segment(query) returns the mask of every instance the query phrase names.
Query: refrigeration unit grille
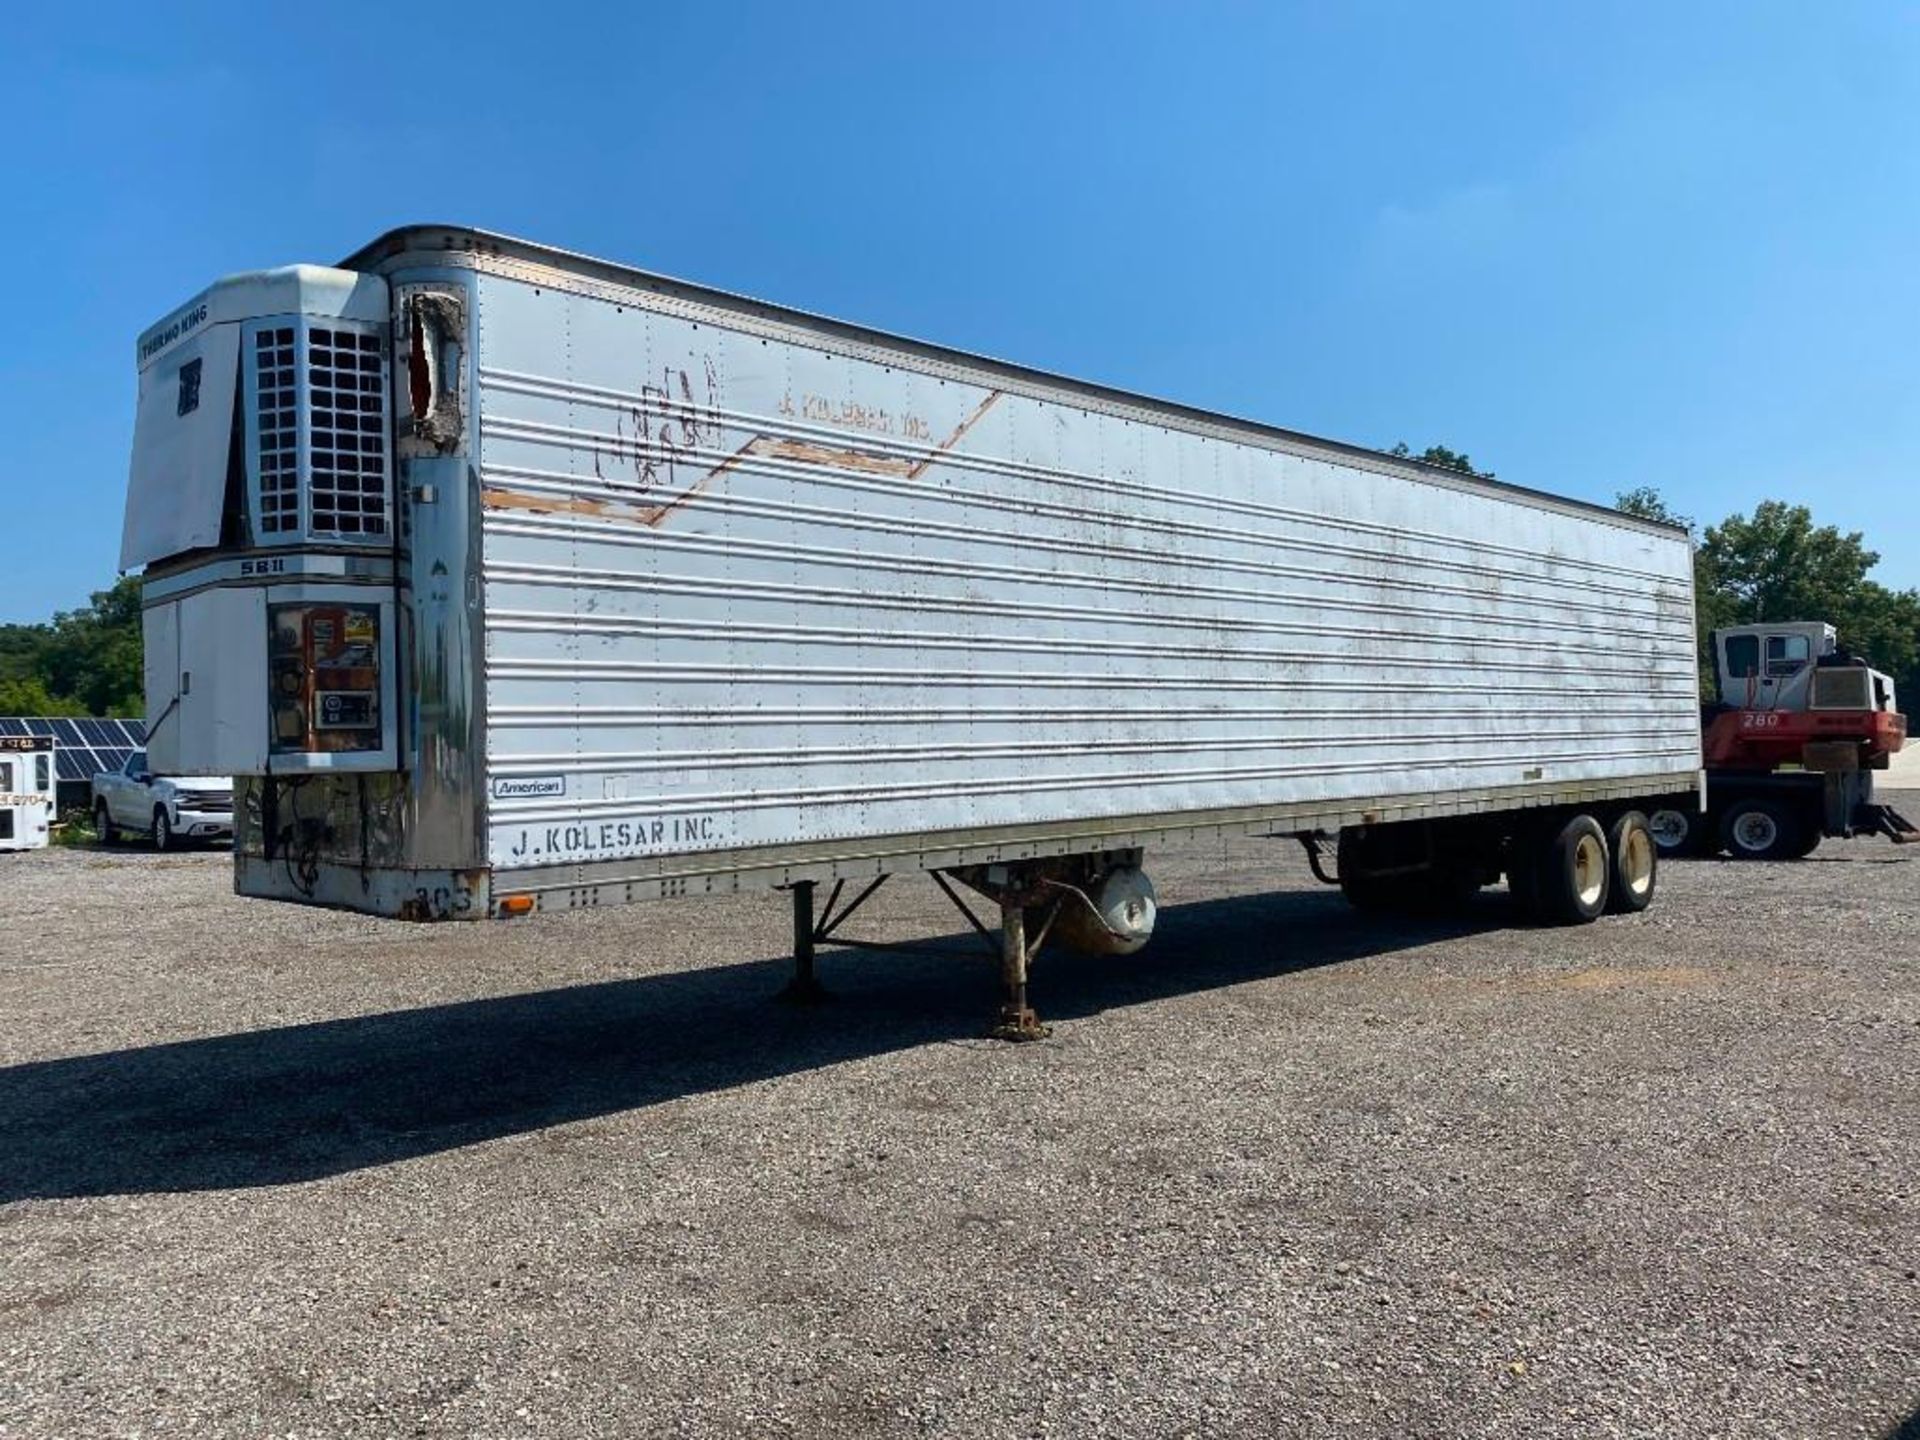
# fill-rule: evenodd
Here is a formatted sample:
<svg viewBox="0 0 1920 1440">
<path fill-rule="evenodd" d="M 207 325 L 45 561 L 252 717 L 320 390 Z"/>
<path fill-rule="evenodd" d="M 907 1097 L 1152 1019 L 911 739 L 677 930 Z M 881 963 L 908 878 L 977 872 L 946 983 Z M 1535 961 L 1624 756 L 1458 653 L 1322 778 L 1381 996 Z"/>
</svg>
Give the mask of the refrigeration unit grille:
<svg viewBox="0 0 1920 1440">
<path fill-rule="evenodd" d="M 299 531 L 295 334 L 292 326 L 261 330 L 255 335 L 256 387 L 255 413 L 259 440 L 259 524 L 262 535 L 277 535 Z"/>
<path fill-rule="evenodd" d="M 379 339 L 375 334 L 313 326 L 308 331 L 308 375 L 310 391 L 310 530 L 316 534 L 346 538 L 384 537 L 388 531 L 385 426 L 385 374 Z"/>
</svg>

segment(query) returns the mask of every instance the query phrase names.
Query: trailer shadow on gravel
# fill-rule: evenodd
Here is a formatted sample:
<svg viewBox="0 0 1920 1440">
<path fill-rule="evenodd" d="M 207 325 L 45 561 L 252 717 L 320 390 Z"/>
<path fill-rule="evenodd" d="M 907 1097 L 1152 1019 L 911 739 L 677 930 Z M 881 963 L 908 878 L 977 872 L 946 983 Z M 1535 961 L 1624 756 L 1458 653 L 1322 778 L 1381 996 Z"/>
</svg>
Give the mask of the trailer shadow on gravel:
<svg viewBox="0 0 1920 1440">
<path fill-rule="evenodd" d="M 938 954 L 823 949 L 820 971 L 834 998 L 824 1006 L 790 1007 L 772 1001 L 791 970 L 785 957 L 0 1068 L 0 1201 L 263 1186 L 303 1181 L 930 1043 L 977 1040 L 991 1057 L 1000 1045 L 982 1038 L 998 996 L 996 968 L 972 935 L 959 933 L 933 943 Z M 1123 959 L 1048 954 L 1036 970 L 1036 999 L 1045 1017 L 1058 1022 L 1496 929 L 1512 923 L 1504 895 L 1486 895 L 1467 913 L 1439 921 L 1356 916 L 1336 893 L 1311 892 L 1225 898 L 1165 909 L 1154 948 Z"/>
</svg>

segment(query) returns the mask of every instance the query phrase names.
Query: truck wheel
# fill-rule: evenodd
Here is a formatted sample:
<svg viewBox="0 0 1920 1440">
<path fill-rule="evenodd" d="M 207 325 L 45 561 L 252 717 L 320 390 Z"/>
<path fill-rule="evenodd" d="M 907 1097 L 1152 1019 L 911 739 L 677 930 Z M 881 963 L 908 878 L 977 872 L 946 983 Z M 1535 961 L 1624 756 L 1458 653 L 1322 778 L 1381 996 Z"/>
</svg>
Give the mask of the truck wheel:
<svg viewBox="0 0 1920 1440">
<path fill-rule="evenodd" d="M 1611 868 L 1607 909 L 1613 913 L 1638 913 L 1648 908 L 1652 902 L 1656 888 L 1659 851 L 1647 817 L 1640 812 L 1630 810 L 1617 817 L 1609 828 L 1607 836 Z"/>
<path fill-rule="evenodd" d="M 156 851 L 164 852 L 178 848 L 178 841 L 173 832 L 170 820 L 164 808 L 156 807 L 151 832 L 153 846 Z"/>
<path fill-rule="evenodd" d="M 1598 821 L 1588 814 L 1576 814 L 1556 829 L 1545 832 L 1544 843 L 1536 847 L 1532 899 L 1533 912 L 1546 923 L 1567 925 L 1591 923 L 1605 911 L 1609 899 L 1611 867 L 1606 836 Z"/>
<path fill-rule="evenodd" d="M 99 842 L 104 845 L 114 845 L 118 838 L 118 834 L 110 818 L 110 813 L 104 801 L 95 805 L 94 818 L 96 832 Z"/>
<path fill-rule="evenodd" d="M 1673 808 L 1661 808 L 1653 811 L 1646 819 L 1652 840 L 1661 855 L 1668 858 L 1697 855 L 1705 849 L 1709 828 L 1706 817 L 1699 812 Z"/>
<path fill-rule="evenodd" d="M 1720 820 L 1720 837 L 1727 851 L 1736 859 L 1776 860 L 1795 857 L 1804 839 L 1803 828 L 1798 818 L 1786 807 L 1770 799 L 1746 799 L 1729 806 Z"/>
</svg>

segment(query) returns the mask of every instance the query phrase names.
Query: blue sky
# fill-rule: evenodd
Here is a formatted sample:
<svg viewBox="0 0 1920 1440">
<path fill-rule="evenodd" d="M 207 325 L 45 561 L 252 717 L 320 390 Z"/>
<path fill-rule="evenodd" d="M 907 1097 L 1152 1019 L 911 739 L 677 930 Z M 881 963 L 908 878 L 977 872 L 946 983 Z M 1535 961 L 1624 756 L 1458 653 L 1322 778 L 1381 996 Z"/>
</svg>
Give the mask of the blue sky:
<svg viewBox="0 0 1920 1440">
<path fill-rule="evenodd" d="M 14 506 L 0 579 L 0 620 L 39 619 L 112 580 L 133 411 L 135 332 L 221 273 L 303 260 L 332 262 L 396 223 L 434 219 L 494 228 L 1003 357 L 1365 444 L 1446 442 L 1511 480 L 1593 500 L 1648 484 L 1703 521 L 1776 497 L 1810 504 L 1820 520 L 1866 531 L 1887 584 L 1920 585 L 1920 8 L 1890 4 L 1151 4 L 439 5 L 419 20 L 340 0 L 326 7 L 161 5 L 18 9 L 7 18 L 0 183 L 10 343 L 0 348 L 0 494 L 40 514 L 30 527 Z"/>
</svg>

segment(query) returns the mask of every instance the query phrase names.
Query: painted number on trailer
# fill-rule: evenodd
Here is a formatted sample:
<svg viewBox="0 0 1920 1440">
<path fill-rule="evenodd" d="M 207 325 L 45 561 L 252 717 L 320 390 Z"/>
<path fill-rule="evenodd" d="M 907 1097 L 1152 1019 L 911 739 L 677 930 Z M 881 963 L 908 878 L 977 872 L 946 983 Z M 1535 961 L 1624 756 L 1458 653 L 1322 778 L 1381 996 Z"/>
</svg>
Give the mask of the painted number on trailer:
<svg viewBox="0 0 1920 1440">
<path fill-rule="evenodd" d="M 1747 711 L 1742 713 L 1742 729 L 1764 728 L 1777 728 L 1782 724 L 1780 715 L 1776 712 Z"/>
<path fill-rule="evenodd" d="M 446 919 L 466 914 L 472 910 L 472 895 L 470 887 L 460 883 L 459 885 L 417 889 L 411 907 L 416 913 L 415 918 Z"/>
</svg>

